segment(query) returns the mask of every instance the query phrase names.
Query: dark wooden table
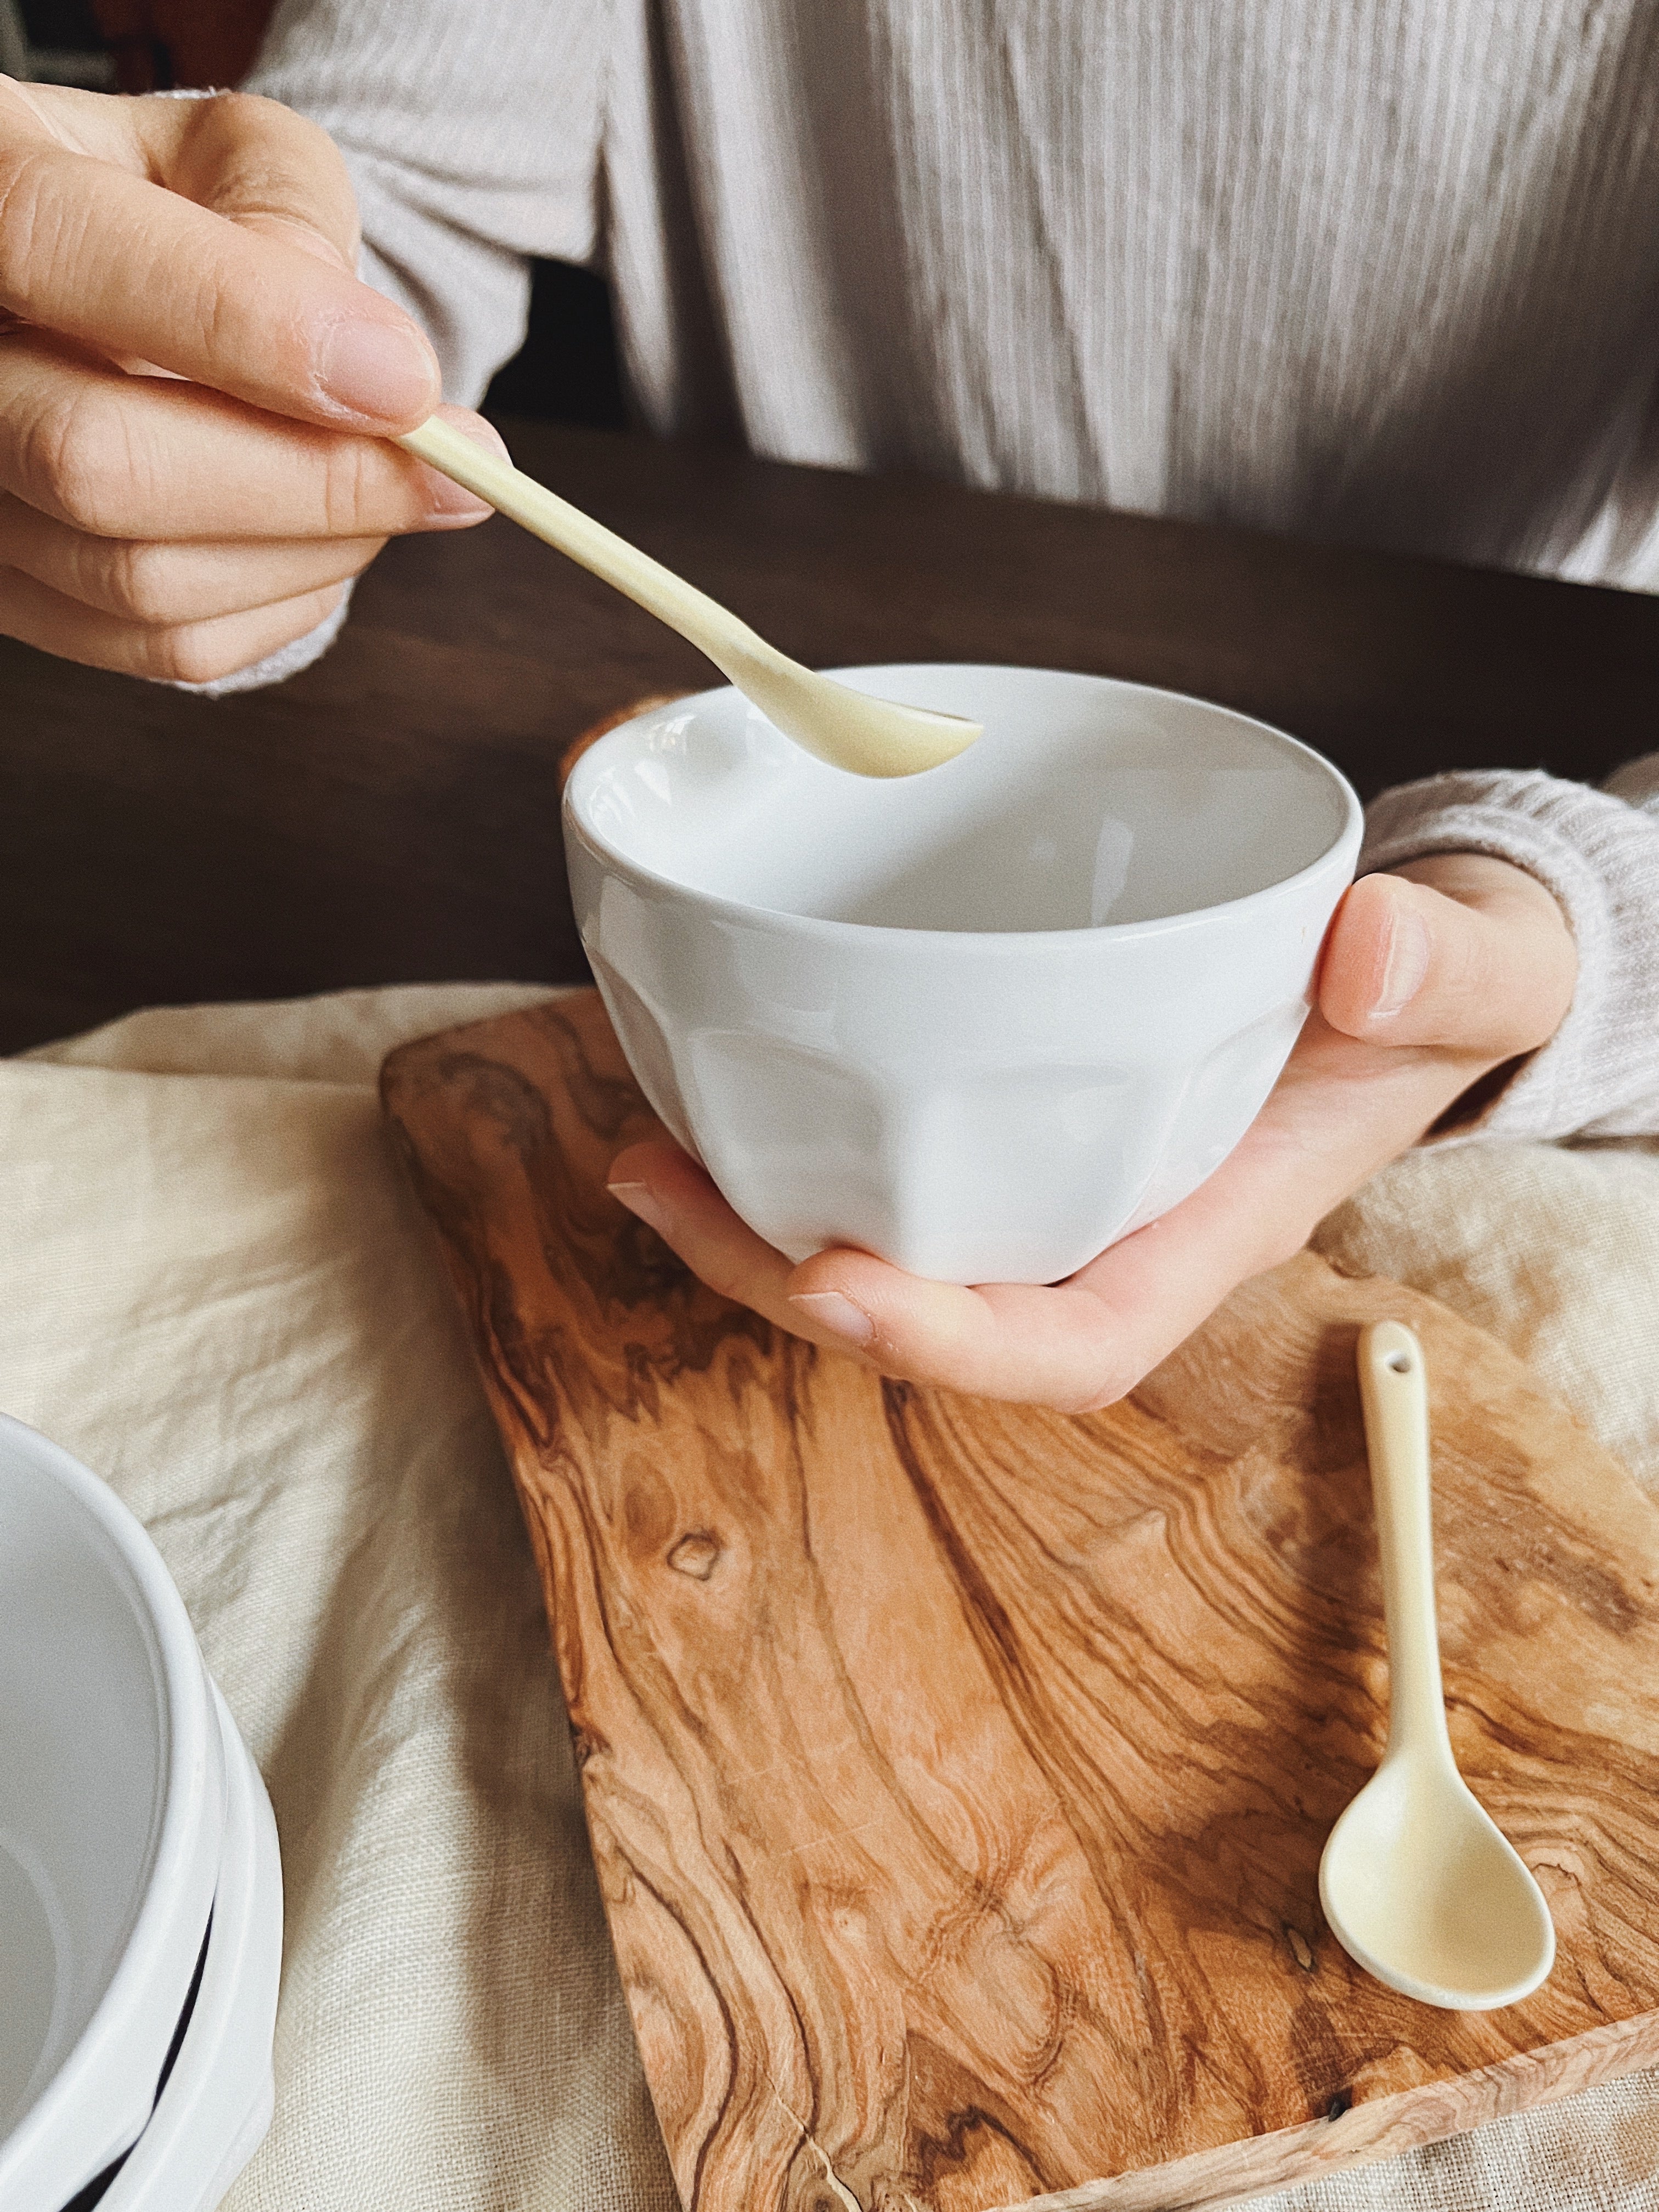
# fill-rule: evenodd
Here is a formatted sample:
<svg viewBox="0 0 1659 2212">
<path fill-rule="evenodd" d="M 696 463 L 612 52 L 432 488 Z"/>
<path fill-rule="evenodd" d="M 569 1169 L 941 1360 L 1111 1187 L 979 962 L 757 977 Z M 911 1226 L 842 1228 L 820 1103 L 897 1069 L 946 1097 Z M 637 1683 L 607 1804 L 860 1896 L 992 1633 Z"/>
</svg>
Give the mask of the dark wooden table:
<svg viewBox="0 0 1659 2212">
<path fill-rule="evenodd" d="M 15 1049 L 147 1003 L 294 994 L 392 980 L 574 977 L 583 971 L 563 887 L 556 761 L 584 725 L 645 692 L 712 681 L 706 662 L 651 619 L 502 520 L 392 546 L 362 585 L 346 634 L 324 661 L 284 687 L 216 702 L 66 665 L 0 640 L 0 1050 Z M 985 494 L 898 477 L 861 478 L 597 432 L 507 425 L 523 465 L 731 604 L 783 648 L 813 664 L 950 657 L 1075 667 L 1190 690 L 1268 718 L 1329 753 L 1364 791 L 1452 765 L 1539 765 L 1592 780 L 1658 742 L 1659 599 Z"/>
</svg>

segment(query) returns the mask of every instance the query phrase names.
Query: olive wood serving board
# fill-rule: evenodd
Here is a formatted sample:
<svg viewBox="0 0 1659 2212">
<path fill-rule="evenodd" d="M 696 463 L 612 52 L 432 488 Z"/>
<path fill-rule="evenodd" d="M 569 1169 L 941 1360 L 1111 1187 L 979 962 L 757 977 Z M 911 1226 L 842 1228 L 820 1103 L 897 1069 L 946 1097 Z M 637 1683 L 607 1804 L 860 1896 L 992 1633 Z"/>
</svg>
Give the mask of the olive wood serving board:
<svg viewBox="0 0 1659 2212">
<path fill-rule="evenodd" d="M 465 1309 L 537 1553 L 577 1745 L 593 1851 L 641 2053 L 680 2191 L 690 2212 L 964 2212 L 1039 2203 L 1051 2212 L 1206 2206 L 1442 2136 L 1659 2057 L 1659 1516 L 1627 1475 L 1504 1348 L 1431 1301 L 1386 1281 L 1344 1279 L 1309 1255 L 1243 1291 L 1123 1405 L 1079 1418 L 909 1388 L 788 1338 L 697 1284 L 603 1188 L 609 1159 L 648 1119 L 594 994 L 585 994 L 404 1048 L 384 1072 L 387 1109 Z M 1560 1938 L 1553 1975 L 1525 2004 L 1484 2015 L 1437 2012 L 1384 1990 L 1352 1966 L 1321 1920 L 1316 1870 L 1327 1829 L 1379 1758 L 1388 1677 L 1353 1354 L 1358 1325 L 1392 1314 L 1420 1332 L 1431 1380 L 1442 1628 L 1454 1743 L 1464 1771 L 1545 1887 Z"/>
</svg>

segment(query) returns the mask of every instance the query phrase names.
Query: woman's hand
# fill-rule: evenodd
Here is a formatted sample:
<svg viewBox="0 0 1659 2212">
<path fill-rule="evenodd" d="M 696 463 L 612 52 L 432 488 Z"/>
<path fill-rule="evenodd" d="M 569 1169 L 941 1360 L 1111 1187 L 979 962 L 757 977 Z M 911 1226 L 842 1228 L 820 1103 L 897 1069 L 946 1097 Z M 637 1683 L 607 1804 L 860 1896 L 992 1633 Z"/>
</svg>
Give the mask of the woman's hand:
<svg viewBox="0 0 1659 2212">
<path fill-rule="evenodd" d="M 698 1165 L 667 1140 L 633 1146 L 612 1164 L 611 1189 L 713 1287 L 811 1341 L 854 1354 L 886 1375 L 1078 1412 L 1114 1402 L 1158 1364 L 1238 1285 L 1300 1251 L 1319 1219 L 1381 1166 L 1410 1147 L 1483 1076 L 1548 1042 L 1570 1006 L 1577 969 L 1574 942 L 1556 900 L 1534 878 L 1500 860 L 1456 854 L 1360 879 L 1345 896 L 1325 945 L 1316 1006 L 1273 1092 L 1240 1146 L 1199 1190 L 1158 1221 L 1121 1240 L 1057 1287 L 989 1285 L 967 1290 L 919 1279 L 859 1250 L 830 1249 L 795 1267 L 744 1227 Z"/>
<path fill-rule="evenodd" d="M 0 632 L 79 661 L 156 677 L 204 681 L 237 671 L 315 628 L 390 534 L 473 523 L 489 509 L 385 441 L 427 417 L 439 401 L 439 368 L 428 341 L 399 308 L 356 280 L 356 203 L 339 155 L 324 131 L 277 104 L 246 96 L 131 100 L 0 81 Z M 479 417 L 456 414 L 464 428 L 500 447 Z"/>
</svg>

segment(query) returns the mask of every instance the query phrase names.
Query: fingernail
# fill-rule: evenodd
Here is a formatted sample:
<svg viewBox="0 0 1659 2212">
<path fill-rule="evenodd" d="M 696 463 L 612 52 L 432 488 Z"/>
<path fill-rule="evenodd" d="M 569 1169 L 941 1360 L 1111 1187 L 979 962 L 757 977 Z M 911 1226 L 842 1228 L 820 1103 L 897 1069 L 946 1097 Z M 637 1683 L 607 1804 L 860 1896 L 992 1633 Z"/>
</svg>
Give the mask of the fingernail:
<svg viewBox="0 0 1659 2212">
<path fill-rule="evenodd" d="M 495 510 L 460 485 L 428 468 L 429 520 L 434 529 L 475 523 L 491 514 Z"/>
<path fill-rule="evenodd" d="M 490 422 L 477 415 L 466 414 L 459 420 L 454 419 L 458 410 L 447 408 L 441 410 L 451 428 L 483 451 L 510 463 L 511 455 L 504 440 Z"/>
<path fill-rule="evenodd" d="M 1416 995 L 1427 975 L 1431 951 L 1430 934 L 1424 920 L 1410 903 L 1397 902 L 1393 920 L 1387 968 L 1381 993 L 1371 1011 L 1374 1018 L 1396 1016 Z"/>
<path fill-rule="evenodd" d="M 429 465 L 424 469 L 433 516 L 446 524 L 472 523 L 495 512 L 489 504 Z M 492 426 L 473 416 L 459 422 L 452 421 L 450 426 L 482 450 L 502 459 L 511 459 L 505 444 Z"/>
<path fill-rule="evenodd" d="M 640 1181 L 607 1183 L 607 1189 L 617 1200 L 659 1235 L 666 1237 L 671 1217 L 651 1188 Z"/>
<path fill-rule="evenodd" d="M 858 1346 L 866 1346 L 875 1335 L 875 1325 L 871 1316 L 854 1302 L 837 1291 L 793 1294 L 787 1303 L 802 1310 L 804 1317 L 817 1327 Z"/>
<path fill-rule="evenodd" d="M 405 422 L 428 413 L 438 396 L 436 359 L 422 336 L 408 324 L 389 324 L 359 314 L 340 319 L 325 332 L 317 355 L 317 373 L 325 394 L 344 410 L 378 421 Z"/>
</svg>

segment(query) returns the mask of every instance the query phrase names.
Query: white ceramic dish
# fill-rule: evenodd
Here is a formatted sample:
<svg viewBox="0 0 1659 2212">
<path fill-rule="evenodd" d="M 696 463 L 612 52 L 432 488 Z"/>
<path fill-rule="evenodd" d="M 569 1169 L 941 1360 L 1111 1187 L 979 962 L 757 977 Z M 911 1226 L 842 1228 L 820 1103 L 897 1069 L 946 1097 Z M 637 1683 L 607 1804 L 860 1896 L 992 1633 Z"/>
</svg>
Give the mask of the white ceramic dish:
<svg viewBox="0 0 1659 2212">
<path fill-rule="evenodd" d="M 208 1676 L 181 1601 L 142 1526 L 101 1482 L 47 1439 L 0 1415 L 0 2203 L 7 2212 L 56 2212 L 125 2154 L 152 2125 L 159 2084 L 222 1892 L 234 1932 L 237 1883 L 265 1856 L 254 1935 L 244 1930 L 243 2071 L 252 2045 L 268 2081 L 275 1987 L 268 1958 L 271 1928 L 280 1942 L 280 1882 L 259 1825 L 270 1820 L 262 1786 Z M 211 2201 L 176 2193 L 164 2201 L 185 2212 Z M 201 1985 L 207 1992 L 215 1954 L 230 1955 L 216 1934 Z"/>
<path fill-rule="evenodd" d="M 228 1787 L 224 1847 L 202 1977 L 176 2056 L 148 2124 L 100 2202 L 98 2212 L 214 2212 L 269 2129 L 274 2102 L 272 2048 L 282 1955 L 282 1885 L 276 1830 L 263 1782 L 216 1689 L 213 1695 L 224 1737 Z"/>
<path fill-rule="evenodd" d="M 1358 799 L 1335 769 L 1291 738 L 1221 707 L 1110 679 L 1021 669 L 943 664 L 834 672 L 850 685 L 983 722 L 986 735 L 961 757 L 903 783 L 868 783 L 807 757 L 730 689 L 677 702 L 608 732 L 576 764 L 563 813 L 572 893 L 584 945 L 631 1066 L 656 1111 L 757 1231 L 795 1260 L 832 1243 L 861 1246 L 923 1275 L 958 1281 L 1054 1281 L 1193 1191 L 1236 1145 L 1264 1101 L 1303 1024 L 1322 934 L 1354 868 L 1363 826 Z"/>
</svg>

